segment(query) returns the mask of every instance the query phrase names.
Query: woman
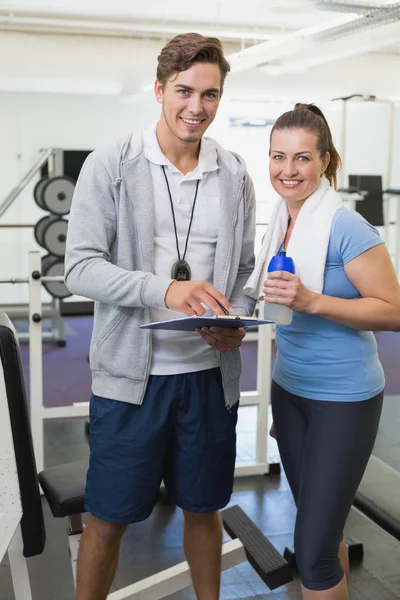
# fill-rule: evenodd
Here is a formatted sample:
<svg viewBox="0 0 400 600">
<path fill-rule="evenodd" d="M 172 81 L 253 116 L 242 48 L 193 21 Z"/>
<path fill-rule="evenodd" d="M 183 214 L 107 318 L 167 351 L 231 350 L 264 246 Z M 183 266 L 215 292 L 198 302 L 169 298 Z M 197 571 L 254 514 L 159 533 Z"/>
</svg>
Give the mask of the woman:
<svg viewBox="0 0 400 600">
<path fill-rule="evenodd" d="M 267 303 L 286 305 L 294 311 L 291 325 L 277 327 L 276 341 L 278 350 L 272 381 L 272 407 L 275 431 L 283 465 L 298 509 L 295 530 L 295 553 L 302 581 L 303 600 L 347 600 L 348 560 L 343 530 L 351 505 L 374 445 L 383 401 L 384 375 L 378 357 L 373 330 L 400 330 L 400 288 L 388 252 L 377 231 L 357 213 L 343 208 L 339 195 L 334 191 L 340 158 L 333 144 L 330 129 L 322 113 L 316 106 L 296 104 L 295 109 L 280 116 L 272 129 L 270 141 L 270 176 L 273 187 L 281 196 L 281 205 L 270 225 L 266 237 L 273 246 L 273 239 L 280 240 L 270 251 L 285 250 L 294 259 L 296 274 L 281 271 L 269 273 L 265 281 L 265 267 L 259 285 Z M 278 223 L 277 215 L 286 214 L 283 233 L 274 237 Z M 316 282 L 321 268 L 321 285 L 310 289 L 305 280 Z"/>
</svg>

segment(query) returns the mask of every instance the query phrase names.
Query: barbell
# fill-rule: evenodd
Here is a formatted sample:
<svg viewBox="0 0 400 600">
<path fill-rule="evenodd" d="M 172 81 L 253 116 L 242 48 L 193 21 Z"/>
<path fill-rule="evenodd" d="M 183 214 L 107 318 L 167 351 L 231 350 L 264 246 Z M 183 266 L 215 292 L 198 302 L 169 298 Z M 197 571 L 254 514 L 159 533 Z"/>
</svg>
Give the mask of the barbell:
<svg viewBox="0 0 400 600">
<path fill-rule="evenodd" d="M 44 255 L 41 260 L 41 272 L 35 270 L 35 280 L 40 278 L 43 286 L 51 296 L 62 300 L 72 295 L 69 291 L 64 282 L 64 262 L 60 257 L 49 255 Z M 20 283 L 29 283 L 29 277 L 18 277 L 14 278 L 0 279 L 0 284 L 5 283 L 19 284 Z"/>
</svg>

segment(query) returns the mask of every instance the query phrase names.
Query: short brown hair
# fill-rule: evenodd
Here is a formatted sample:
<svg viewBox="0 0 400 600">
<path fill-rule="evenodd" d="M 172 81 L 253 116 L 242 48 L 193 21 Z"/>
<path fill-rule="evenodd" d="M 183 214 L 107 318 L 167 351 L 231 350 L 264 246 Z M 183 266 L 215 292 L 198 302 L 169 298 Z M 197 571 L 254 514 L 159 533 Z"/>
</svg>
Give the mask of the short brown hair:
<svg viewBox="0 0 400 600">
<path fill-rule="evenodd" d="M 316 134 L 318 141 L 317 147 L 321 157 L 323 159 L 328 151 L 330 155 L 330 162 L 325 172 L 325 176 L 329 179 L 331 185 L 336 189 L 337 185 L 337 173 L 342 166 L 340 157 L 333 143 L 332 136 L 329 126 L 325 117 L 321 110 L 313 104 L 305 104 L 297 103 L 293 110 L 282 114 L 275 123 L 271 131 L 271 138 L 274 130 L 293 129 L 302 129 L 310 131 Z"/>
<path fill-rule="evenodd" d="M 213 63 L 219 65 L 221 76 L 221 94 L 222 94 L 224 82 L 227 74 L 230 70 L 230 65 L 224 56 L 221 42 L 218 38 L 210 37 L 205 37 L 197 33 L 187 33 L 176 36 L 165 45 L 158 57 L 157 78 L 160 83 L 164 86 L 172 74 L 187 70 L 195 63 Z"/>
</svg>

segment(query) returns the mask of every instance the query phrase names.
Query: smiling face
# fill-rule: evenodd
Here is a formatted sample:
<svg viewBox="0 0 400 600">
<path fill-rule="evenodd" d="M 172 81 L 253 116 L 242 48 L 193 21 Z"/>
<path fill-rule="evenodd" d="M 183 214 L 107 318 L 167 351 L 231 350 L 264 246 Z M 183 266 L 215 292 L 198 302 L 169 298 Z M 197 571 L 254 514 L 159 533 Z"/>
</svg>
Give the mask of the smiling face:
<svg viewBox="0 0 400 600">
<path fill-rule="evenodd" d="M 172 143 L 178 141 L 189 143 L 195 143 L 200 141 L 205 132 L 216 116 L 221 94 L 221 72 L 218 64 L 210 63 L 194 63 L 189 69 L 173 74 L 167 81 L 164 86 L 157 80 L 155 84 L 155 93 L 158 102 L 162 104 L 162 112 L 159 124 L 164 136 Z"/>
<path fill-rule="evenodd" d="M 271 182 L 277 193 L 290 203 L 304 202 L 319 187 L 321 175 L 326 171 L 330 158 L 329 152 L 322 158 L 318 149 L 318 138 L 314 132 L 302 129 L 286 129 L 274 130 L 271 137 L 271 143 L 269 169 Z"/>
</svg>

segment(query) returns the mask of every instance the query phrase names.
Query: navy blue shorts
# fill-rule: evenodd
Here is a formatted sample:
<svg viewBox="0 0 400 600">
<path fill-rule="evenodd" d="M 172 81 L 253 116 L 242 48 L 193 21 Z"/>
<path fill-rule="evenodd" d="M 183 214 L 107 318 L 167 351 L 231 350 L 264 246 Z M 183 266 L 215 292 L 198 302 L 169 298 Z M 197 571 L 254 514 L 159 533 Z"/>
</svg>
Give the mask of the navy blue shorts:
<svg viewBox="0 0 400 600">
<path fill-rule="evenodd" d="M 150 515 L 159 498 L 160 486 L 162 479 L 172 491 L 177 505 L 186 511 L 204 513 L 220 510 L 229 502 L 232 493 L 236 451 L 236 430 L 238 403 L 229 411 L 225 405 L 220 368 L 178 375 L 150 376 L 143 404 L 135 405 L 92 395 L 90 402 L 90 458 L 86 489 L 85 510 L 103 521 L 126 524 L 144 520 Z"/>
</svg>

